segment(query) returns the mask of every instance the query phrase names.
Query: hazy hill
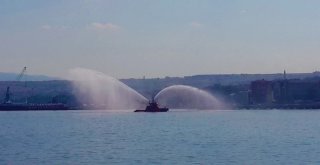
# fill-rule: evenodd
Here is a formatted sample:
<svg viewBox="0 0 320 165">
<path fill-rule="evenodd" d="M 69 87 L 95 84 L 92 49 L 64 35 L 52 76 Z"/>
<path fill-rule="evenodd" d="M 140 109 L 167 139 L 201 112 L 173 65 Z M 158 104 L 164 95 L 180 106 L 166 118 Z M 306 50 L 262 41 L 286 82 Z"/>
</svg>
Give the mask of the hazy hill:
<svg viewBox="0 0 320 165">
<path fill-rule="evenodd" d="M 227 91 L 232 91 L 244 88 L 248 88 L 248 84 L 252 81 L 262 79 L 268 80 L 283 79 L 284 75 L 279 73 L 277 74 L 232 74 L 210 75 L 200 75 L 181 77 L 151 78 L 153 79 L 122 79 L 121 81 L 137 91 L 146 97 L 150 98 L 164 88 L 173 85 L 188 85 L 204 89 L 213 89 L 217 92 L 218 91 L 223 94 Z M 4 73 L 0 73 L 0 96 L 0 104 L 4 98 L 7 86 L 11 87 L 12 96 L 16 101 L 21 102 L 28 96 L 30 102 L 46 103 L 51 101 L 53 97 L 58 96 L 67 100 L 73 97 L 73 89 L 70 82 L 63 80 L 56 80 L 52 81 L 53 78 L 47 76 L 27 75 L 22 82 L 11 81 L 16 80 L 17 74 Z M 288 74 L 285 76 L 289 79 L 293 79 L 318 78 L 320 77 L 319 71 L 312 73 L 304 73 Z M 51 80 L 49 81 L 41 81 L 43 80 Z M 9 81 L 3 81 L 5 80 L 11 80 Z M 24 80 L 27 80 L 26 84 Z"/>
<path fill-rule="evenodd" d="M 284 74 L 280 73 L 273 74 L 225 74 L 203 75 L 199 75 L 180 77 L 152 78 L 154 79 L 126 79 L 120 80 L 129 86 L 143 93 L 153 94 L 162 89 L 168 86 L 173 85 L 179 84 L 184 85 L 188 85 L 200 88 L 205 88 L 211 86 L 215 84 L 224 85 L 232 85 L 249 84 L 251 81 L 264 79 L 265 80 L 271 80 L 284 79 Z M 310 77 L 320 77 L 320 72 L 315 72 L 311 73 L 294 73 L 286 74 L 286 79 L 302 79 Z"/>
<path fill-rule="evenodd" d="M 58 78 L 51 77 L 43 75 L 24 75 L 23 77 L 23 81 L 44 81 L 53 80 L 57 80 Z M 16 81 L 17 78 L 19 74 L 17 73 L 6 73 L 0 72 L 0 81 Z"/>
</svg>

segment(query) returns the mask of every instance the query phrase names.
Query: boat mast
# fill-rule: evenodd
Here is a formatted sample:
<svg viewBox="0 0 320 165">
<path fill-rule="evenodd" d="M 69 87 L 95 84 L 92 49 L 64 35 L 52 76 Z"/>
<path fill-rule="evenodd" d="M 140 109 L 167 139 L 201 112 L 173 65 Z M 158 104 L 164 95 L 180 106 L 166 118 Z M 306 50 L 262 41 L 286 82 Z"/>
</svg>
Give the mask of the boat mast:
<svg viewBox="0 0 320 165">
<path fill-rule="evenodd" d="M 8 86 L 6 91 L 4 103 L 10 103 L 11 102 L 10 99 L 10 94 L 11 96 L 10 91 L 10 87 Z"/>
</svg>

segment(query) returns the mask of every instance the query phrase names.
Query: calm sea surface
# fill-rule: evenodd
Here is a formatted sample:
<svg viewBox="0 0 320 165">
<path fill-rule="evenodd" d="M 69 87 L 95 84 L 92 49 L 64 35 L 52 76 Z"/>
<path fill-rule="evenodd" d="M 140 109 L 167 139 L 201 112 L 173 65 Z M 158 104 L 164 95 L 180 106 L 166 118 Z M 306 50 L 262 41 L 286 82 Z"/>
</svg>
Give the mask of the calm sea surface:
<svg viewBox="0 0 320 165">
<path fill-rule="evenodd" d="M 18 165 L 57 164 L 76 165 L 99 164 L 232 164 L 320 164 L 320 111 L 275 110 L 263 111 L 190 111 L 171 111 L 167 113 L 135 113 L 128 111 L 49 111 L 31 112 L 0 112 L 0 165 Z"/>
</svg>

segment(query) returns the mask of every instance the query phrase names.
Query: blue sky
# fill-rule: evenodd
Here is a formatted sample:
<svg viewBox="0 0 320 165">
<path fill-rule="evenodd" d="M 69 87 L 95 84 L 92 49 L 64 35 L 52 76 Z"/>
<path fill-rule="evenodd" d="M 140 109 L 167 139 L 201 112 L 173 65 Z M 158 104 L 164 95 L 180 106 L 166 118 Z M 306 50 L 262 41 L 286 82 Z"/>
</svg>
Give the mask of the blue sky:
<svg viewBox="0 0 320 165">
<path fill-rule="evenodd" d="M 285 69 L 289 72 L 311 72 L 320 68 L 318 64 L 320 48 L 319 44 L 320 32 L 320 1 L 316 0 L 202 0 L 163 0 L 159 1 L 143 0 L 56 0 L 52 1 L 36 0 L 0 0 L 0 59 L 0 72 L 19 72 L 23 66 L 27 66 L 30 74 L 44 74 L 54 76 L 65 76 L 68 69 L 76 67 L 83 67 L 98 70 L 118 78 L 140 77 L 144 76 L 149 77 L 179 76 L 199 74 L 232 73 L 270 73 L 281 72 Z"/>
</svg>

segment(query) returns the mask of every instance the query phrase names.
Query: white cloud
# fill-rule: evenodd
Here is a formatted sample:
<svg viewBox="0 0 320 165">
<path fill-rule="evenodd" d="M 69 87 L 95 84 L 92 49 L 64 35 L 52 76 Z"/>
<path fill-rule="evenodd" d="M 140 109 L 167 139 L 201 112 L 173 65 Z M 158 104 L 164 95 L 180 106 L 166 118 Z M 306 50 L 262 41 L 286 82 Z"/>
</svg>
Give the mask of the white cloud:
<svg viewBox="0 0 320 165">
<path fill-rule="evenodd" d="M 115 31 L 120 29 L 121 27 L 115 24 L 111 23 L 100 23 L 94 22 L 96 23 L 92 23 L 91 26 L 93 28 L 97 30 L 108 30 Z"/>
<path fill-rule="evenodd" d="M 48 30 L 46 31 L 53 30 L 65 30 L 69 28 L 65 26 L 54 26 L 46 24 L 47 25 L 42 25 L 40 28 L 43 30 Z"/>
<path fill-rule="evenodd" d="M 200 28 L 204 27 L 204 24 L 202 24 L 198 22 L 194 22 L 196 21 L 189 23 L 189 27 L 190 26 L 194 28 Z"/>
<path fill-rule="evenodd" d="M 244 9 L 239 12 L 242 14 L 244 14 L 248 12 L 248 10 Z"/>
<path fill-rule="evenodd" d="M 43 25 L 42 24 L 41 29 L 45 30 L 49 30 L 53 28 L 49 25 Z"/>
</svg>

